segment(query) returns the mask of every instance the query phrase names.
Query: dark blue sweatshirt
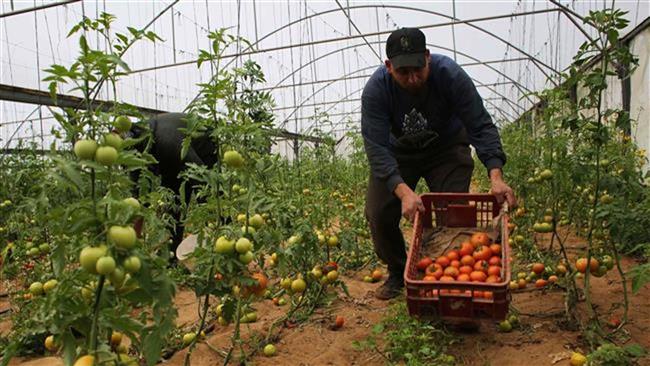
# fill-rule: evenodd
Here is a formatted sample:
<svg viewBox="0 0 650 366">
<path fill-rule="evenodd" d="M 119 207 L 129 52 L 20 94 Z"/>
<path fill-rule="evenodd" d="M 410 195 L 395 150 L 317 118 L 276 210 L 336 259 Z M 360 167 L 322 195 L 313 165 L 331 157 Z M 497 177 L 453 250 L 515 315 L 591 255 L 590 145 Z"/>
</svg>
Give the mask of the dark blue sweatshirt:
<svg viewBox="0 0 650 366">
<path fill-rule="evenodd" d="M 498 131 L 486 109 L 480 96 L 471 79 L 458 64 L 448 57 L 431 53 L 430 62 L 430 71 L 426 90 L 419 95 L 411 95 L 395 83 L 384 65 L 375 71 L 366 84 L 362 94 L 362 110 L 361 123 L 365 149 L 373 176 L 385 181 L 391 193 L 403 180 L 400 174 L 398 161 L 401 156 L 416 156 L 434 154 L 455 143 L 461 143 L 465 135 L 476 151 L 479 158 L 488 170 L 501 167 L 505 164 L 506 158 L 502 148 Z"/>
</svg>

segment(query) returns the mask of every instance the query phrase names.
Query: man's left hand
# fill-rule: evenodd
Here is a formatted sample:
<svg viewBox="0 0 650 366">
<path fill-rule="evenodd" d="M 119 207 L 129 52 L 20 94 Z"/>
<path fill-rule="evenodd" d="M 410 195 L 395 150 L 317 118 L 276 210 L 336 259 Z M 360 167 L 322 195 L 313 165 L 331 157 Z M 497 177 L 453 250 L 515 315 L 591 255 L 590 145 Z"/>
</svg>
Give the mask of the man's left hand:
<svg viewBox="0 0 650 366">
<path fill-rule="evenodd" d="M 515 195 L 513 190 L 503 181 L 501 169 L 493 169 L 490 171 L 491 189 L 491 193 L 495 195 L 499 203 L 507 202 L 510 208 L 514 208 L 517 207 L 517 203 Z"/>
</svg>

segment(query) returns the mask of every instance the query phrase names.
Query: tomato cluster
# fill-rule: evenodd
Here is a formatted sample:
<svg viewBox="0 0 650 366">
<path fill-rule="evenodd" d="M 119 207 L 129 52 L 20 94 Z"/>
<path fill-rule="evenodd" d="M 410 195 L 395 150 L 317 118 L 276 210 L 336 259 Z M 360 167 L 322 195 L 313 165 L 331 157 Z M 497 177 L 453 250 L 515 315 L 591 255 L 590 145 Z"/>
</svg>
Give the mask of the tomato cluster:
<svg viewBox="0 0 650 366">
<path fill-rule="evenodd" d="M 484 232 L 475 232 L 468 241 L 462 242 L 458 248 L 452 249 L 434 260 L 429 257 L 422 258 L 417 264 L 418 270 L 424 272 L 422 280 L 429 282 L 468 282 L 491 283 L 500 283 L 503 277 L 502 260 L 502 249 L 500 244 L 496 243 Z M 487 297 L 491 297 L 491 291 L 488 296 L 482 293 L 478 294 Z M 477 296 L 478 291 L 474 291 L 474 295 Z"/>
</svg>

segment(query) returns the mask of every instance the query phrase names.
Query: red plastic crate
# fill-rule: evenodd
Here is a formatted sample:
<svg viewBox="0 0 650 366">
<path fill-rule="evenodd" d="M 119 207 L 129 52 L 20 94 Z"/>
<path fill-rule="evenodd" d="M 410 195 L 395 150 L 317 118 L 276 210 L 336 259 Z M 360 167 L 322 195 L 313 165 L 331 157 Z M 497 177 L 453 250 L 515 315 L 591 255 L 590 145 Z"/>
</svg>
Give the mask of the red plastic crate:
<svg viewBox="0 0 650 366">
<path fill-rule="evenodd" d="M 415 214 L 414 230 L 408 255 L 404 277 L 407 293 L 407 306 L 410 315 L 425 318 L 439 317 L 445 320 L 464 322 L 473 322 L 480 319 L 504 320 L 507 314 L 511 297 L 508 287 L 511 278 L 510 271 L 510 249 L 508 243 L 508 215 L 505 211 L 496 224 L 499 229 L 502 258 L 503 281 L 499 283 L 455 282 L 424 281 L 417 279 L 418 273 L 416 265 L 421 258 L 422 237 L 425 228 L 442 227 L 450 227 L 465 228 L 484 231 L 491 235 L 494 231 L 493 222 L 499 215 L 501 208 L 494 195 L 488 194 L 447 193 L 429 193 L 420 195 L 425 207 L 424 214 Z M 493 293 L 491 298 L 475 297 L 477 291 Z"/>
</svg>

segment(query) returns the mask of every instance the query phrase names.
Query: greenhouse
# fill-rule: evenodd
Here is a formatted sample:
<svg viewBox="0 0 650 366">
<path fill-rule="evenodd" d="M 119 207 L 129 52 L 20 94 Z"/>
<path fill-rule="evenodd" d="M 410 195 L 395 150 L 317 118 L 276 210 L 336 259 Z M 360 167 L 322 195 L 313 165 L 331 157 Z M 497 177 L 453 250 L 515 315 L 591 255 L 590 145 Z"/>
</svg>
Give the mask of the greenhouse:
<svg viewBox="0 0 650 366">
<path fill-rule="evenodd" d="M 9 365 L 437 365 L 650 365 L 650 286 L 650 3 L 644 0 L 611 1 L 571 0 L 364 2 L 360 1 L 72 0 L 2 0 L 0 22 L 0 366 Z"/>
</svg>

